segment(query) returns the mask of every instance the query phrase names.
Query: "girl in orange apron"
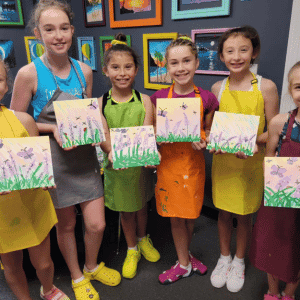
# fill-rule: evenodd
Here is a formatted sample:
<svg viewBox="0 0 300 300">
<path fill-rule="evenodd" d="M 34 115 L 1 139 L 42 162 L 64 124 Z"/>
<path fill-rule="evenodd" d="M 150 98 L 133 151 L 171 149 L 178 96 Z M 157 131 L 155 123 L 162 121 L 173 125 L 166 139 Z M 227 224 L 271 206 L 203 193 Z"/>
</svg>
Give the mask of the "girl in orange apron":
<svg viewBox="0 0 300 300">
<path fill-rule="evenodd" d="M 205 176 L 205 162 L 203 152 L 206 146 L 205 140 L 210 128 L 214 111 L 219 106 L 216 97 L 211 93 L 195 86 L 193 80 L 194 74 L 199 65 L 196 45 L 191 40 L 189 37 L 184 36 L 172 41 L 166 52 L 166 57 L 169 73 L 174 82 L 170 88 L 156 92 L 151 98 L 152 102 L 156 105 L 156 98 L 175 98 L 198 97 L 201 110 L 201 141 L 193 143 L 172 143 L 162 144 L 160 150 L 162 156 L 161 163 L 157 169 L 157 174 L 158 178 L 155 192 L 156 196 L 157 211 L 161 216 L 170 217 L 171 223 L 172 233 L 178 257 L 178 262 L 168 270 L 163 273 L 158 277 L 161 284 L 169 284 L 174 282 L 183 277 L 186 277 L 195 272 L 201 275 L 206 274 L 207 268 L 189 252 L 189 247 L 191 242 L 195 219 L 199 217 L 203 203 Z"/>
<path fill-rule="evenodd" d="M 211 276 L 211 282 L 214 287 L 220 288 L 226 284 L 229 291 L 237 292 L 243 287 L 245 266 L 244 261 L 247 243 L 250 238 L 251 230 L 251 214 L 257 211 L 261 203 L 263 192 L 263 170 L 262 165 L 264 154 L 264 147 L 267 137 L 267 133 L 263 133 L 265 125 L 265 120 L 269 121 L 278 111 L 278 98 L 276 86 L 272 81 L 254 75 L 249 69 L 251 64 L 258 55 L 260 50 L 260 42 L 257 31 L 248 25 L 230 30 L 224 33 L 220 40 L 219 47 L 219 54 L 221 59 L 230 71 L 230 77 L 213 85 L 212 90 L 215 95 L 219 96 L 220 104 L 219 111 L 226 112 L 261 116 L 256 141 L 257 153 L 248 158 L 243 153 L 215 155 L 213 159 L 212 174 L 212 185 L 214 205 L 220 209 L 218 222 L 221 256 Z M 237 249 L 233 262 L 230 253 L 230 246 L 232 231 L 232 217 L 234 213 L 238 221 L 237 234 Z"/>
</svg>

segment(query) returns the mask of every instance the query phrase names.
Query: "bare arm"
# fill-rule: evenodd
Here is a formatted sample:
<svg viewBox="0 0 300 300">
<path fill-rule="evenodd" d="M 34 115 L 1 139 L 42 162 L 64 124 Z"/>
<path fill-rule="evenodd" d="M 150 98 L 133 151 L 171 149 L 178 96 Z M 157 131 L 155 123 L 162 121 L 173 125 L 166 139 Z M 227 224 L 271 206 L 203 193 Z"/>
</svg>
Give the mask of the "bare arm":
<svg viewBox="0 0 300 300">
<path fill-rule="evenodd" d="M 142 94 L 142 96 L 146 113 L 143 125 L 145 126 L 148 125 L 154 125 L 153 107 L 153 105 L 151 101 L 149 96 L 144 94 Z"/>
<path fill-rule="evenodd" d="M 15 111 L 15 114 L 16 116 L 28 132 L 30 136 L 39 136 L 39 131 L 37 126 L 33 118 L 28 114 L 24 112 L 19 112 Z"/>
</svg>

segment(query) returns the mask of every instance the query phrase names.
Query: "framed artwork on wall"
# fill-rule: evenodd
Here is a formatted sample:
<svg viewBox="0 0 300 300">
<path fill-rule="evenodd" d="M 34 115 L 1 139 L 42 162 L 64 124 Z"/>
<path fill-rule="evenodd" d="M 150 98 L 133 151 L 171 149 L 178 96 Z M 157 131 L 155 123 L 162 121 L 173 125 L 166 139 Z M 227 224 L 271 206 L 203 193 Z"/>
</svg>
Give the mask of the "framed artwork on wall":
<svg viewBox="0 0 300 300">
<path fill-rule="evenodd" d="M 149 26 L 162 25 L 162 0 L 140 0 L 136 1 L 116 0 L 109 0 L 109 4 L 110 28 L 134 27 Z"/>
<path fill-rule="evenodd" d="M 30 63 L 37 58 L 43 55 L 44 51 L 45 52 L 43 44 L 37 39 L 33 36 L 25 36 L 24 38 L 25 42 L 25 46 L 27 55 L 28 63 Z"/>
<path fill-rule="evenodd" d="M 97 70 L 97 66 L 96 55 L 94 37 L 79 37 L 77 38 L 78 52 L 78 60 L 90 66 L 92 70 L 96 71 Z"/>
<path fill-rule="evenodd" d="M 21 0 L 12 0 L 8 1 L 0 0 L 0 26 L 24 26 L 24 22 L 22 9 L 21 4 Z"/>
<path fill-rule="evenodd" d="M 114 36 L 100 36 L 99 38 L 100 48 L 100 52 L 101 68 L 103 68 L 103 66 L 104 52 L 109 49 L 112 45 L 111 46 L 111 42 L 114 38 Z M 126 41 L 128 46 L 131 46 L 131 39 L 130 35 L 126 35 Z"/>
<path fill-rule="evenodd" d="M 191 31 L 191 36 L 196 45 L 198 50 L 199 66 L 195 73 L 200 74 L 226 75 L 229 75 L 229 72 L 224 63 L 220 60 L 217 49 L 218 49 L 219 39 L 223 32 L 224 32 L 230 28 L 220 28 L 216 29 L 197 29 Z"/>
<path fill-rule="evenodd" d="M 199 18 L 210 17 L 230 15 L 230 0 L 171 0 L 172 2 L 171 15 L 172 19 L 178 19 Z"/>
<path fill-rule="evenodd" d="M 104 1 L 102 0 L 82 0 L 85 24 L 86 27 L 100 26 L 104 26 L 106 24 L 105 17 L 105 8 Z"/>
<path fill-rule="evenodd" d="M 13 41 L 9 40 L 0 40 L 0 58 L 5 61 L 4 62 L 8 64 L 10 68 L 12 68 L 16 67 L 16 63 L 14 51 Z"/>
<path fill-rule="evenodd" d="M 178 33 L 156 33 L 154 34 L 143 34 L 143 50 L 144 72 L 144 87 L 150 89 L 155 89 L 157 90 L 168 87 L 173 83 L 167 71 L 165 57 L 166 48 L 170 44 L 172 40 L 177 38 Z"/>
</svg>

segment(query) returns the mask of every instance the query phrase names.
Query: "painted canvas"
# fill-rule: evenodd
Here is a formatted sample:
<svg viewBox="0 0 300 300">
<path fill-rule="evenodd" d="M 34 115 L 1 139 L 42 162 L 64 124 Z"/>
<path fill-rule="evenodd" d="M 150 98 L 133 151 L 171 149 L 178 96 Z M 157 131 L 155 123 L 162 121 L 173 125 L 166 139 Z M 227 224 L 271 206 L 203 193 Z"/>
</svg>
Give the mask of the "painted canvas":
<svg viewBox="0 0 300 300">
<path fill-rule="evenodd" d="M 16 67 L 16 63 L 14 51 L 13 41 L 9 40 L 0 40 L 0 57 L 8 64 L 10 68 L 12 68 Z"/>
<path fill-rule="evenodd" d="M 8 138 L 0 139 L 0 192 L 8 191 L 28 189 L 42 187 L 49 187 L 55 185 L 53 174 L 52 162 L 49 139 L 48 135 L 41 137 Z"/>
<path fill-rule="evenodd" d="M 43 55 L 45 51 L 44 48 L 44 47 L 40 41 L 34 37 L 28 36 L 26 36 L 24 37 L 26 50 L 27 55 L 28 63 L 30 63 L 37 58 Z"/>
<path fill-rule="evenodd" d="M 22 26 L 24 25 L 23 12 L 22 14 L 21 0 L 0 0 L 0 26 Z"/>
<path fill-rule="evenodd" d="M 104 1 L 102 0 L 83 0 L 84 16 L 85 21 L 85 25 L 86 27 L 95 26 L 101 26 L 105 25 L 105 18 Z"/>
<path fill-rule="evenodd" d="M 259 116 L 230 113 L 220 112 L 215 112 L 212 126 L 209 138 L 209 143 L 207 146 L 208 150 L 215 148 L 216 150 L 220 149 L 229 153 L 236 153 L 240 151 L 244 153 L 249 156 L 253 156 L 256 139 L 259 123 Z"/>
<path fill-rule="evenodd" d="M 79 60 L 84 63 L 90 66 L 92 70 L 97 70 L 97 65 L 96 58 L 95 47 L 94 38 L 92 37 L 79 37 L 77 38 L 78 46 L 78 52 Z"/>
<path fill-rule="evenodd" d="M 113 165 L 114 169 L 133 167 L 151 165 L 157 165 L 160 163 L 155 137 L 154 130 L 153 126 L 140 126 L 136 127 L 116 128 L 111 128 L 110 131 L 112 147 Z"/>
<path fill-rule="evenodd" d="M 151 0 L 119 0 L 120 6 L 120 14 L 133 13 L 135 13 L 147 11 L 151 11 Z"/>
<path fill-rule="evenodd" d="M 201 126 L 200 121 L 200 107 L 199 98 L 163 98 L 157 99 L 156 114 L 157 130 L 157 134 L 156 136 L 157 142 L 169 141 L 170 142 L 187 142 L 200 141 L 200 130 Z"/>
<path fill-rule="evenodd" d="M 63 143 L 63 149 L 75 145 L 83 145 L 102 142 L 105 138 L 98 102 L 96 98 L 92 98 L 90 99 L 86 99 L 62 101 L 57 101 L 53 102 L 60 137 Z"/>
<path fill-rule="evenodd" d="M 300 166 L 300 158 L 294 157 L 265 157 L 264 162 L 265 166 L 264 173 L 265 177 L 264 198 L 264 205 L 267 206 L 281 207 L 292 208 L 300 208 L 300 172 L 299 174 Z"/>
</svg>

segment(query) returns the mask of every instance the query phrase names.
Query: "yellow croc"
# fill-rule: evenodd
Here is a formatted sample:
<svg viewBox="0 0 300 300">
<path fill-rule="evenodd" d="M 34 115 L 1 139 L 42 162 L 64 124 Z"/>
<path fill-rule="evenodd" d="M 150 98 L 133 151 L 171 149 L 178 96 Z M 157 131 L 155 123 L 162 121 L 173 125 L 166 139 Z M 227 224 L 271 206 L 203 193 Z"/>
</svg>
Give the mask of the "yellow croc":
<svg viewBox="0 0 300 300">
<path fill-rule="evenodd" d="M 132 279 L 136 275 L 137 271 L 137 266 L 139 261 L 141 257 L 141 254 L 139 248 L 136 250 L 131 249 L 127 251 L 127 255 L 124 262 L 122 270 L 122 274 L 124 278 Z"/>
<path fill-rule="evenodd" d="M 106 285 L 113 286 L 117 286 L 121 281 L 121 276 L 119 272 L 113 269 L 108 268 L 106 267 L 104 262 L 101 262 L 98 266 L 98 268 L 93 272 L 87 272 L 83 269 L 83 273 L 85 277 L 90 279 L 91 280 L 97 280 Z"/>
<path fill-rule="evenodd" d="M 87 278 L 85 278 L 85 279 L 78 283 L 74 283 L 72 279 L 72 287 L 75 294 L 76 300 L 100 300 L 99 294 L 98 293 L 94 288 L 90 282 L 91 281 Z"/>
<path fill-rule="evenodd" d="M 140 241 L 138 243 L 141 253 L 145 258 L 147 260 L 151 262 L 157 262 L 160 258 L 160 254 L 154 247 L 149 235 L 147 235 Z"/>
</svg>

